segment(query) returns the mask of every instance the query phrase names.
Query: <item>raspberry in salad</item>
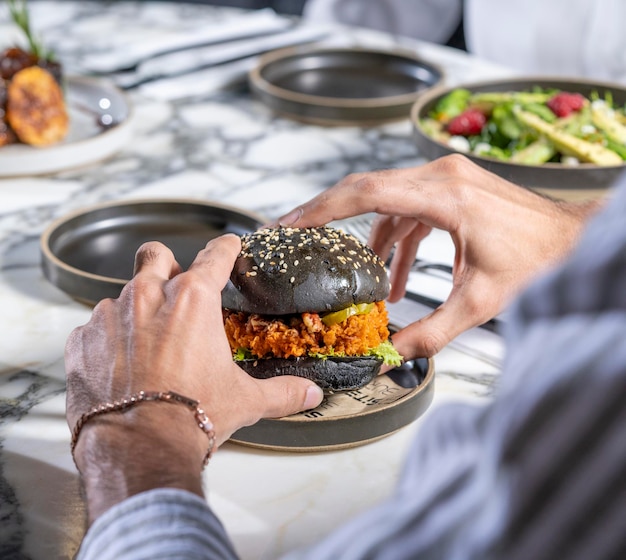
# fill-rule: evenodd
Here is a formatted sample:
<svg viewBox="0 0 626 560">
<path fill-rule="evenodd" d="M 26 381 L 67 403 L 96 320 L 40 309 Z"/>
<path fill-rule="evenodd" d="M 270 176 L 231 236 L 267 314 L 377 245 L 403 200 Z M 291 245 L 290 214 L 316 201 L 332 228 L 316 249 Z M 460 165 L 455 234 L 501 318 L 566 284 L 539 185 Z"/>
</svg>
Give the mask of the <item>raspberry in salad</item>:
<svg viewBox="0 0 626 560">
<path fill-rule="evenodd" d="M 546 102 L 547 107 L 558 117 L 562 118 L 570 115 L 571 113 L 580 111 L 585 106 L 586 98 L 579 93 L 563 92 L 559 92 Z"/>
<path fill-rule="evenodd" d="M 487 121 L 486 116 L 480 111 L 476 109 L 468 109 L 463 112 L 452 119 L 447 126 L 447 130 L 451 135 L 466 136 L 471 136 L 480 134 Z"/>
</svg>

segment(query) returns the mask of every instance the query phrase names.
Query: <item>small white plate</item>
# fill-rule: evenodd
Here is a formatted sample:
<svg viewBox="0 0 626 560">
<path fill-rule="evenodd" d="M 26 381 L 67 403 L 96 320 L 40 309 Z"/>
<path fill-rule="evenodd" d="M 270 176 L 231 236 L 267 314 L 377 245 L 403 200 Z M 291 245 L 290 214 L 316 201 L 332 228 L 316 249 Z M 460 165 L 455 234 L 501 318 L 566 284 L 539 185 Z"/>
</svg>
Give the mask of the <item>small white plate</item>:
<svg viewBox="0 0 626 560">
<path fill-rule="evenodd" d="M 0 177 L 27 176 L 56 172 L 74 168 L 102 160 L 112 155 L 128 142 L 132 134 L 132 111 L 130 103 L 124 93 L 115 86 L 97 79 L 81 77 L 69 77 L 66 82 L 66 100 L 70 118 L 70 129 L 65 139 L 57 144 L 45 147 L 35 147 L 22 144 L 14 144 L 0 148 Z"/>
</svg>

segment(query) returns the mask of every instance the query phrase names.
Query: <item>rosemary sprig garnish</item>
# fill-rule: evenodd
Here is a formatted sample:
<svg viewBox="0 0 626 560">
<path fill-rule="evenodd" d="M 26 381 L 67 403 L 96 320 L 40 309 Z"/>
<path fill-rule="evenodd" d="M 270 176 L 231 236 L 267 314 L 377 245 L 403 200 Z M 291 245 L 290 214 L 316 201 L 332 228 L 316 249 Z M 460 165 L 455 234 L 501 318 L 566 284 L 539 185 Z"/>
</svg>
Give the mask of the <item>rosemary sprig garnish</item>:
<svg viewBox="0 0 626 560">
<path fill-rule="evenodd" d="M 31 53 L 40 59 L 48 60 L 52 61 L 54 58 L 54 54 L 52 50 L 45 49 L 41 43 L 36 38 L 31 30 L 29 13 L 27 4 L 27 0 L 7 0 L 8 5 L 11 17 L 14 22 L 24 33 L 28 42 Z"/>
</svg>

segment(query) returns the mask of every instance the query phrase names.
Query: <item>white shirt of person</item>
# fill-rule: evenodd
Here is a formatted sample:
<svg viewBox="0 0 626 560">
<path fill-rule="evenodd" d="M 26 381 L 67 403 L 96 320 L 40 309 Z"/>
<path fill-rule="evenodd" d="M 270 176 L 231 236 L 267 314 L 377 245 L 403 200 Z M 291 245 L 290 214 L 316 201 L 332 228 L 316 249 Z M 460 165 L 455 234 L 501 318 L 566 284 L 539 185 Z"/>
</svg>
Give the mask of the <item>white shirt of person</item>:
<svg viewBox="0 0 626 560">
<path fill-rule="evenodd" d="M 306 0 L 303 17 L 319 21 L 332 21 L 371 28 L 436 43 L 445 43 L 455 30 L 464 10 L 464 31 L 468 51 L 484 59 L 507 66 L 524 74 L 581 77 L 604 81 L 626 83 L 626 1 L 621 0 Z"/>
</svg>

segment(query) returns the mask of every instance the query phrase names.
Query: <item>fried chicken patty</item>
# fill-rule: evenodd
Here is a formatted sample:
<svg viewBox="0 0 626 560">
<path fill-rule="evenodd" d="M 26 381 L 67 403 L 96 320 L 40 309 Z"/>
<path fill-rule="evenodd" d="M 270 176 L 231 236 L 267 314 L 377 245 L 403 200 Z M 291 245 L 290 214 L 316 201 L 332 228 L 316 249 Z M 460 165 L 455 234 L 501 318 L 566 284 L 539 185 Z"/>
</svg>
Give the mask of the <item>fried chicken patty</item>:
<svg viewBox="0 0 626 560">
<path fill-rule="evenodd" d="M 285 358 L 319 354 L 328 355 L 363 356 L 370 350 L 389 339 L 387 310 L 383 301 L 377 301 L 369 313 L 351 316 L 340 323 L 328 326 L 323 323 L 318 313 L 305 313 L 283 317 L 270 317 L 254 314 L 224 310 L 225 331 L 231 348 L 234 353 L 241 348 L 248 350 L 257 358 L 271 357 Z"/>
</svg>

